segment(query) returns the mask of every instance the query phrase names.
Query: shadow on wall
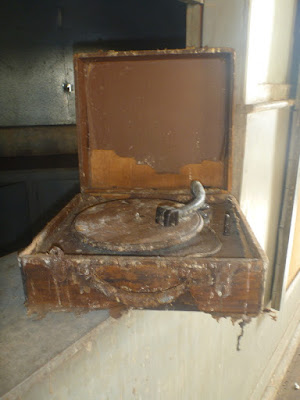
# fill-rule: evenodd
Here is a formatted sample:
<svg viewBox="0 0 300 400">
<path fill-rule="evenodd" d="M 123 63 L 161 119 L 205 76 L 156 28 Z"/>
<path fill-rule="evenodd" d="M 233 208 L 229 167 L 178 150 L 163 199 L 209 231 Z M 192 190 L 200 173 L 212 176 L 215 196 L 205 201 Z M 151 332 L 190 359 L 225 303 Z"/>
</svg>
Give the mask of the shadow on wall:
<svg viewBox="0 0 300 400">
<path fill-rule="evenodd" d="M 62 171 L 56 172 L 32 171 L 10 177 L 12 182 L 0 183 L 0 256 L 19 250 L 29 244 L 34 236 L 40 231 L 51 218 L 55 216 L 58 212 L 74 195 L 80 191 L 79 182 L 77 175 L 77 171 Z M 17 181 L 13 182 L 14 178 Z"/>
</svg>

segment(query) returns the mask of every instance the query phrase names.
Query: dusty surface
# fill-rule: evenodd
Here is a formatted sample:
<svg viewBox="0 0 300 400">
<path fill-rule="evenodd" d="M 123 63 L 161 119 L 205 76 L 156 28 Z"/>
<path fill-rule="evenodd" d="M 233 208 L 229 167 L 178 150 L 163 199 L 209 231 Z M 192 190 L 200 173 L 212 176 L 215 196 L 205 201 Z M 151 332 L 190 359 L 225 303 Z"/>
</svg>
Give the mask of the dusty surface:
<svg viewBox="0 0 300 400">
<path fill-rule="evenodd" d="M 212 213 L 212 218 L 209 228 L 204 228 L 202 232 L 196 236 L 194 241 L 186 241 L 186 247 L 174 247 L 170 246 L 170 250 L 165 255 L 185 256 L 190 255 L 201 256 L 218 254 L 220 258 L 240 257 L 245 258 L 258 257 L 258 255 L 249 239 L 240 225 L 240 219 L 236 213 L 236 207 L 227 198 L 227 196 L 221 197 L 208 196 L 208 201 L 211 207 Z M 104 204 L 105 199 L 101 196 L 91 196 L 79 195 L 70 206 L 68 211 L 61 214 L 63 218 L 56 229 L 47 229 L 47 233 L 43 239 L 38 241 L 35 251 L 41 253 L 49 252 L 53 246 L 57 246 L 61 248 L 65 254 L 95 254 L 99 255 L 108 254 L 119 254 L 116 252 L 109 252 L 107 248 L 103 250 L 100 245 L 96 248 L 83 242 L 75 229 L 70 229 L 74 223 L 74 218 L 87 208 L 99 204 Z M 230 235 L 227 236 L 223 235 L 224 223 L 224 216 L 225 212 L 230 212 L 232 216 L 231 221 Z M 168 197 L 176 201 L 181 200 L 184 204 L 188 201 L 190 196 L 185 196 L 179 199 L 177 194 L 174 199 L 170 194 Z M 155 218 L 156 207 L 153 208 L 153 218 Z M 123 195 L 123 201 L 130 196 L 128 195 Z M 161 194 L 161 202 L 165 196 Z M 159 254 L 164 255 L 163 250 Z M 155 251 L 150 254 L 155 255 Z"/>
<path fill-rule="evenodd" d="M 107 310 L 95 311 L 87 314 L 77 315 L 73 313 L 48 313 L 44 318 L 39 320 L 34 316 L 27 316 L 24 304 L 24 297 L 20 271 L 17 262 L 17 254 L 13 253 L 0 259 L 0 397 L 23 381 L 61 352 L 103 321 L 109 317 Z"/>
<path fill-rule="evenodd" d="M 283 380 L 280 388 L 275 399 L 276 400 L 300 400 L 300 343 L 285 376 Z M 299 385 L 297 390 L 296 388 L 297 386 L 295 384 Z"/>
<path fill-rule="evenodd" d="M 227 194 L 207 195 L 207 201 L 211 206 L 213 217 L 210 229 L 222 245 L 218 251 L 204 255 L 202 239 L 209 236 L 203 235 L 204 231 L 197 235 L 198 243 L 187 242 L 183 245 L 170 247 L 167 254 L 142 253 L 130 254 L 104 251 L 100 248 L 89 246 L 83 243 L 71 232 L 74 219 L 81 211 L 94 204 L 99 204 L 106 201 L 100 197 L 78 195 L 55 217 L 20 256 L 28 299 L 27 303 L 31 310 L 45 309 L 72 309 L 76 308 L 105 309 L 123 304 L 128 307 L 158 309 L 197 310 L 239 318 L 243 315 L 252 316 L 260 312 L 263 290 L 265 259 L 238 208 L 236 201 Z M 230 212 L 232 222 L 229 228 L 230 235 L 224 235 L 224 212 Z M 124 199 L 134 198 L 137 193 L 127 193 Z M 172 199 L 184 201 L 183 197 L 176 193 Z M 149 192 L 142 195 L 149 197 Z"/>
<path fill-rule="evenodd" d="M 75 218 L 74 225 L 75 229 L 83 238 L 83 240 L 91 241 L 99 247 L 118 251 L 122 249 L 131 251 L 148 250 L 167 248 L 188 241 L 203 229 L 203 220 L 199 213 L 195 212 L 188 215 L 180 220 L 178 225 L 165 227 L 155 222 L 155 214 L 158 206 L 166 205 L 174 207 L 182 207 L 181 203 L 159 200 L 161 199 L 126 199 L 102 203 L 88 208 L 83 211 Z"/>
</svg>

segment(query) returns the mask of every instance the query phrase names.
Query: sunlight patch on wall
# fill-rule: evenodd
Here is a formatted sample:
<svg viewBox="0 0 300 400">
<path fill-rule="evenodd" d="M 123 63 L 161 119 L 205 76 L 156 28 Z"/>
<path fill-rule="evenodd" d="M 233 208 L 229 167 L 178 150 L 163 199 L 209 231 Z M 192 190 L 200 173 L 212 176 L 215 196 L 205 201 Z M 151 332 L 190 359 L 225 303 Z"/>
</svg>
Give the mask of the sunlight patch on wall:
<svg viewBox="0 0 300 400">
<path fill-rule="evenodd" d="M 247 68 L 246 93 L 246 104 L 255 103 L 259 101 L 264 101 L 265 93 L 264 87 L 258 85 L 267 82 L 271 51 L 272 38 L 274 26 L 275 0 L 252 0 L 250 8 L 250 17 L 248 43 Z"/>
</svg>

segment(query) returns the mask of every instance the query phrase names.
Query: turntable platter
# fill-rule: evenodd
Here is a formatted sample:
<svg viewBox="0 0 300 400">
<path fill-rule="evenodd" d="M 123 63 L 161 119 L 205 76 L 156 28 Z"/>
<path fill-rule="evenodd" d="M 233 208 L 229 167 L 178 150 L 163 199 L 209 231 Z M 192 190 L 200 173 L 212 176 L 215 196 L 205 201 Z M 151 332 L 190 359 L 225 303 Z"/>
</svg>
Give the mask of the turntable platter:
<svg viewBox="0 0 300 400">
<path fill-rule="evenodd" d="M 81 241 L 86 244 L 111 251 L 125 252 L 148 251 L 167 248 L 185 243 L 194 237 L 202 230 L 204 223 L 200 214 L 196 212 L 183 217 L 178 225 L 165 227 L 155 222 L 155 217 L 157 206 L 168 206 L 179 207 L 184 204 L 172 201 L 157 199 L 127 199 L 125 200 L 117 200 L 99 204 L 90 207 L 80 212 L 74 220 L 74 228 Z"/>
</svg>

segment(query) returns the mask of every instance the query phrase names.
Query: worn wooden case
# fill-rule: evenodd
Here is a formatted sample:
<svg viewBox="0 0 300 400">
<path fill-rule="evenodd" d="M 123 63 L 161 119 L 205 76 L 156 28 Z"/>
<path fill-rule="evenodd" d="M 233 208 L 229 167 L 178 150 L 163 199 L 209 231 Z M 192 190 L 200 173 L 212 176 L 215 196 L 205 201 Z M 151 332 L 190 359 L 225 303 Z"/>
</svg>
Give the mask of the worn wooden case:
<svg viewBox="0 0 300 400">
<path fill-rule="evenodd" d="M 199 49 L 195 50 L 180 50 L 94 53 L 75 55 L 75 67 L 81 191 L 45 228 L 19 256 L 24 282 L 27 306 L 33 311 L 113 308 L 120 305 L 143 309 L 199 310 L 216 315 L 238 318 L 242 315 L 255 316 L 261 311 L 266 259 L 236 201 L 230 194 L 231 179 L 233 77 L 234 53 L 228 49 Z M 222 245 L 214 252 L 200 252 L 197 244 L 189 243 L 184 247 L 163 253 L 132 253 L 104 252 L 98 249 L 89 249 L 76 238 L 72 229 L 73 219 L 89 206 L 119 199 L 165 199 L 186 202 L 190 199 L 189 188 L 191 180 L 200 180 L 207 190 L 207 200 L 212 210 L 211 228 Z M 230 214 L 230 225 L 224 235 L 224 216 Z"/>
</svg>

